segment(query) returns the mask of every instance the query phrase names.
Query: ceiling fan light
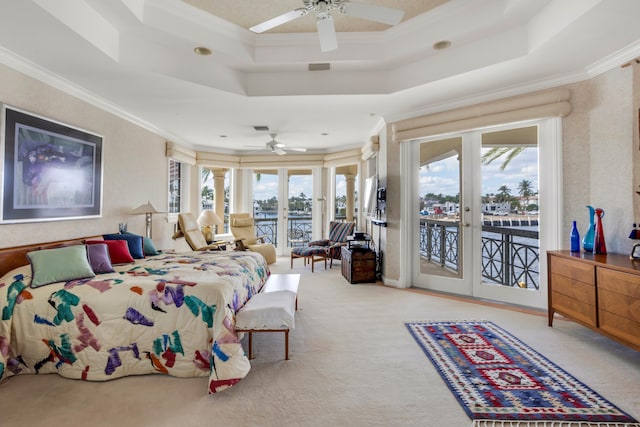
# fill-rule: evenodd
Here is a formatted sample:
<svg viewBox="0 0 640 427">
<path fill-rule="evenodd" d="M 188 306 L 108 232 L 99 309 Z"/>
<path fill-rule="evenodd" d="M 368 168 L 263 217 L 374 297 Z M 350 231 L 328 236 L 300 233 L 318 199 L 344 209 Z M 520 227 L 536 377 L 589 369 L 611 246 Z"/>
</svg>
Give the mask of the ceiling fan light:
<svg viewBox="0 0 640 427">
<path fill-rule="evenodd" d="M 194 48 L 194 52 L 198 55 L 203 56 L 207 56 L 212 54 L 212 53 L 211 49 L 208 48 L 203 46 L 199 46 Z"/>
</svg>

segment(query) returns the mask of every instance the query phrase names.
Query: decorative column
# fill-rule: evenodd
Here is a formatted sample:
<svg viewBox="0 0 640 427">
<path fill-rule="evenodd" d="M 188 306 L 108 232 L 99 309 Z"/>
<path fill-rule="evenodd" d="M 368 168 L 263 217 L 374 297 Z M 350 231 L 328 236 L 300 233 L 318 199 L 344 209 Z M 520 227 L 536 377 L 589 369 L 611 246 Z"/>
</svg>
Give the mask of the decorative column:
<svg viewBox="0 0 640 427">
<path fill-rule="evenodd" d="M 346 186 L 346 219 L 348 222 L 352 222 L 354 218 L 355 193 L 355 175 L 350 173 L 345 174 Z"/>
<path fill-rule="evenodd" d="M 224 221 L 225 216 L 224 207 L 224 180 L 226 172 L 226 169 L 212 169 L 213 174 L 214 192 L 214 210 L 217 215 Z M 215 231 L 218 233 L 224 232 L 224 225 L 222 229 Z"/>
</svg>

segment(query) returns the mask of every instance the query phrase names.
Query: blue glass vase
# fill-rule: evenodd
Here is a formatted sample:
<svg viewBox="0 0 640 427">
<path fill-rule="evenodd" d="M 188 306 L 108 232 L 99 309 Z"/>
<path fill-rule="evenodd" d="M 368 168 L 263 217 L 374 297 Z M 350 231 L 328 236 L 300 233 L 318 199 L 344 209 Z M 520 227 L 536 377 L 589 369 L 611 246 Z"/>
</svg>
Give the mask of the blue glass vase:
<svg viewBox="0 0 640 427">
<path fill-rule="evenodd" d="M 586 206 L 589 210 L 589 227 L 587 231 L 584 236 L 582 243 L 583 243 L 583 247 L 586 252 L 593 252 L 595 232 L 595 209 L 591 206 Z"/>
<path fill-rule="evenodd" d="M 572 229 L 570 235 L 570 248 L 571 252 L 580 252 L 580 238 L 576 223 L 576 221 L 572 221 Z"/>
</svg>

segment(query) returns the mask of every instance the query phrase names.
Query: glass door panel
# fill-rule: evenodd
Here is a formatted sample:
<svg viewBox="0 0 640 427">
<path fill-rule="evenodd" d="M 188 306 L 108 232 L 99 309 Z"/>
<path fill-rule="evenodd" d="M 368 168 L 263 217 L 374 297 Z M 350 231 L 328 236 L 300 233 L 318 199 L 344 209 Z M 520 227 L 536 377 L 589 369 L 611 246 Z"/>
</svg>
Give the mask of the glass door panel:
<svg viewBox="0 0 640 427">
<path fill-rule="evenodd" d="M 253 202 L 254 210 L 253 215 L 255 222 L 257 234 L 265 237 L 267 241 L 277 246 L 279 206 L 278 199 L 279 179 L 277 170 L 254 170 L 253 177 Z"/>
<path fill-rule="evenodd" d="M 470 288 L 469 281 L 464 279 L 469 274 L 471 263 L 469 241 L 465 239 L 465 235 L 470 234 L 470 210 L 466 195 L 468 177 L 463 174 L 463 158 L 468 155 L 463 146 L 463 137 L 450 138 L 421 142 L 418 148 L 419 165 L 418 172 L 418 211 L 416 217 L 416 228 L 419 232 L 415 241 L 418 257 L 417 286 L 453 293 L 468 293 Z"/>
<path fill-rule="evenodd" d="M 312 228 L 312 206 L 313 184 L 313 176 L 311 170 L 288 170 L 288 211 L 287 230 L 286 234 L 288 247 L 304 246 L 311 240 Z"/>
<path fill-rule="evenodd" d="M 540 288 L 539 195 L 538 126 L 530 126 L 482 133 L 481 164 L 481 203 L 482 221 L 480 279 L 474 293 L 480 296 L 521 304 L 528 305 L 526 292 L 538 292 Z"/>
</svg>

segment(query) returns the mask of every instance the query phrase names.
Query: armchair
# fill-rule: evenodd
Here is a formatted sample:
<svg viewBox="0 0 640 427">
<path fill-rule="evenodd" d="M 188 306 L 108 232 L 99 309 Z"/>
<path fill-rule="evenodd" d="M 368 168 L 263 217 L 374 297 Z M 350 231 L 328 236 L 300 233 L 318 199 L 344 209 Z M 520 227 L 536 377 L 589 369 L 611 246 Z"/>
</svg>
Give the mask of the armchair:
<svg viewBox="0 0 640 427">
<path fill-rule="evenodd" d="M 180 213 L 178 216 L 178 222 L 179 232 L 173 236 L 174 239 L 183 236 L 192 250 L 196 251 L 217 250 L 221 249 L 220 245 L 224 244 L 224 241 L 216 242 L 208 244 L 203 233 L 200 229 L 199 225 L 192 213 Z"/>
<path fill-rule="evenodd" d="M 330 269 L 334 259 L 341 260 L 341 247 L 346 245 L 347 237 L 353 234 L 355 229 L 355 222 L 346 222 L 332 221 L 330 222 L 328 239 L 323 239 L 309 242 L 308 247 L 317 246 L 322 246 L 327 247 L 327 255 L 330 260 Z"/>
<path fill-rule="evenodd" d="M 260 253 L 264 256 L 268 264 L 272 264 L 276 262 L 276 248 L 270 243 L 265 242 L 265 236 L 257 236 L 254 220 L 248 213 L 232 213 L 230 216 L 230 228 L 233 235 L 236 246 L 236 250 L 248 250 Z"/>
</svg>

